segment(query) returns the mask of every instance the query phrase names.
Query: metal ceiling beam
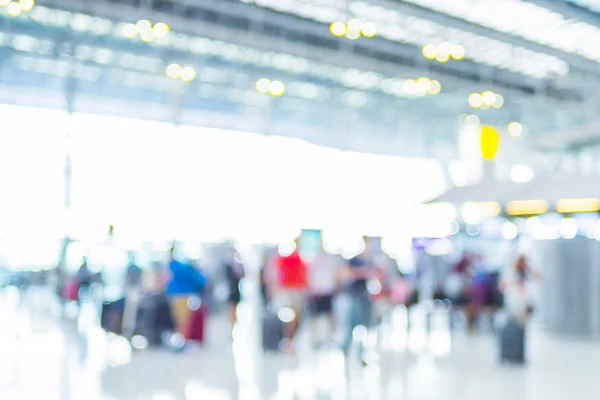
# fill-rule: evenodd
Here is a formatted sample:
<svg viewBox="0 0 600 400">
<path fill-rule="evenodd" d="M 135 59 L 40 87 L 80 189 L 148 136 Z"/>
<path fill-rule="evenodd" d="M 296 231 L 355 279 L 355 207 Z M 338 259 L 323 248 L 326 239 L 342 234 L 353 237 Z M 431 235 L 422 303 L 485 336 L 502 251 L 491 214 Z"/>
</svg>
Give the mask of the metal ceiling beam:
<svg viewBox="0 0 600 400">
<path fill-rule="evenodd" d="M 428 20 L 487 37 L 500 41 L 510 43 L 534 51 L 543 53 L 557 57 L 567 62 L 573 67 L 579 70 L 600 78 L 600 64 L 596 62 L 577 55 L 565 52 L 540 44 L 535 43 L 519 37 L 491 29 L 442 13 L 399 0 L 368 0 L 369 2 L 385 8 L 393 9 L 399 12 Z M 543 3 L 556 2 L 557 0 L 534 0 L 532 1 L 544 7 Z M 600 21 L 597 19 L 594 25 L 599 25 Z M 564 0 L 558 0 L 559 1 L 564 3 Z"/>
<path fill-rule="evenodd" d="M 600 15 L 590 10 L 572 3 L 565 0 L 523 0 L 559 13 L 569 18 L 575 19 L 596 26 L 600 26 Z"/>
<path fill-rule="evenodd" d="M 378 38 L 370 39 L 366 48 L 385 54 L 400 55 L 416 62 L 414 67 L 387 62 L 357 53 L 356 49 L 366 45 L 360 41 L 354 42 L 344 42 L 336 51 L 271 35 L 256 31 L 248 32 L 205 21 L 194 21 L 181 16 L 153 11 L 153 15 L 148 15 L 148 11 L 121 3 L 115 3 L 104 0 L 87 1 L 83 0 L 47 0 L 46 4 L 69 10 L 101 16 L 112 19 L 131 22 L 141 18 L 151 18 L 169 23 L 174 30 L 270 51 L 281 51 L 339 66 L 375 71 L 386 75 L 406 78 L 420 76 L 431 66 L 436 66 L 436 76 L 445 75 L 457 83 L 456 87 L 462 87 L 466 84 L 473 85 L 473 80 L 460 77 L 467 75 L 479 76 L 483 80 L 494 79 L 514 87 L 544 88 L 547 82 L 507 71 L 467 61 L 445 65 L 441 69 L 437 63 L 426 60 L 422 57 L 418 48 Z M 249 19 L 258 25 L 266 21 L 282 28 L 300 33 L 304 32 L 328 40 L 333 39 L 328 30 L 323 28 L 323 24 L 237 2 L 209 1 L 199 3 L 194 0 L 177 0 L 177 3 L 189 7 L 195 6 L 224 15 Z M 445 87 L 450 90 L 452 86 L 445 80 Z"/>
</svg>

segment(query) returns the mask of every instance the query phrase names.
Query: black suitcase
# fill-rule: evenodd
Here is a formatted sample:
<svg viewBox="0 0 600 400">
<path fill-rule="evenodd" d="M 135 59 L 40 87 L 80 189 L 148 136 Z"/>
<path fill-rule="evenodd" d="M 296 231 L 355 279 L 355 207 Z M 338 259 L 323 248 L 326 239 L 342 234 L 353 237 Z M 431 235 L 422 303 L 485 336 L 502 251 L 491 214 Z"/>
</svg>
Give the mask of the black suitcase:
<svg viewBox="0 0 600 400">
<path fill-rule="evenodd" d="M 174 331 L 174 325 L 171 314 L 170 305 L 167 296 L 163 294 L 153 294 L 142 298 L 139 305 L 136 318 L 135 331 L 135 335 L 139 335 L 144 337 L 148 340 L 148 344 L 152 346 L 158 346 L 163 344 L 163 333 Z"/>
<path fill-rule="evenodd" d="M 266 351 L 279 351 L 284 335 L 284 323 L 279 318 L 276 312 L 271 309 L 266 309 L 263 319 L 263 330 L 262 334 L 263 342 L 263 349 Z"/>
<path fill-rule="evenodd" d="M 500 358 L 501 362 L 507 362 L 519 364 L 525 364 L 525 326 L 516 318 L 509 318 L 500 331 Z"/>
<path fill-rule="evenodd" d="M 108 332 L 117 334 L 121 334 L 123 317 L 124 305 L 124 299 L 119 300 L 110 302 L 106 301 L 102 303 L 100 320 L 101 328 Z"/>
</svg>

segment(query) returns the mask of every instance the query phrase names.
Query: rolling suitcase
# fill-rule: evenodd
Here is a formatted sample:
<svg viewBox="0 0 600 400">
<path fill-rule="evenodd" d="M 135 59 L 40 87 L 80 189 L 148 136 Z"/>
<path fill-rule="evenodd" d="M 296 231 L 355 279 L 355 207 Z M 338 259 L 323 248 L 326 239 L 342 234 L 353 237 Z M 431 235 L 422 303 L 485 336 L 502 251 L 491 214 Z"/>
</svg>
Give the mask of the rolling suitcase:
<svg viewBox="0 0 600 400">
<path fill-rule="evenodd" d="M 501 362 L 506 362 L 520 364 L 525 364 L 525 327 L 517 318 L 509 318 L 500 331 L 500 358 Z"/>
<path fill-rule="evenodd" d="M 122 334 L 122 327 L 124 304 L 124 300 L 123 299 L 119 300 L 110 302 L 106 301 L 102 303 L 101 310 L 101 328 L 108 332 L 118 334 Z"/>
<path fill-rule="evenodd" d="M 276 312 L 271 309 L 267 309 L 263 318 L 263 330 L 262 334 L 263 342 L 263 350 L 268 351 L 279 351 L 284 335 L 284 323 L 279 318 Z"/>
<path fill-rule="evenodd" d="M 205 334 L 207 314 L 207 306 L 202 306 L 196 310 L 191 312 L 186 334 L 185 335 L 186 339 L 200 343 L 203 343 L 205 339 Z"/>
<path fill-rule="evenodd" d="M 149 345 L 156 346 L 164 344 L 162 339 L 164 332 L 173 332 L 174 328 L 170 307 L 167 296 L 163 294 L 152 294 L 142 299 L 138 307 L 135 330 L 135 334 L 145 337 L 148 341 Z"/>
</svg>

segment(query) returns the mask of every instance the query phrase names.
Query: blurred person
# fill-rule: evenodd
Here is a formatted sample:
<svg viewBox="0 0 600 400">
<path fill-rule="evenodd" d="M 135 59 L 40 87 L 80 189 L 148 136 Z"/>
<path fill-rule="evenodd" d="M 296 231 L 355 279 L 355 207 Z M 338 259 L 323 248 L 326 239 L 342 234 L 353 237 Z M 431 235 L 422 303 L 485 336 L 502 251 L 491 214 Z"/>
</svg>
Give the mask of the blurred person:
<svg viewBox="0 0 600 400">
<path fill-rule="evenodd" d="M 130 339 L 133 337 L 135 329 L 136 317 L 142 292 L 142 278 L 143 270 L 135 263 L 135 257 L 133 253 L 129 253 L 129 262 L 125 274 L 125 286 L 124 290 L 125 294 L 125 301 L 122 324 L 122 331 L 124 336 Z"/>
<path fill-rule="evenodd" d="M 444 293 L 451 302 L 453 307 L 463 312 L 467 319 L 467 328 L 469 332 L 473 331 L 475 327 L 476 318 L 474 305 L 472 301 L 472 280 L 471 271 L 472 273 L 473 260 L 470 254 L 465 252 L 457 263 L 453 266 L 452 271 L 449 276 L 445 278 L 443 285 Z"/>
<path fill-rule="evenodd" d="M 340 277 L 342 269 L 342 263 L 338 256 L 328 253 L 323 247 L 321 242 L 321 247 L 309 266 L 309 283 L 310 307 L 312 314 L 312 326 L 314 338 L 318 336 L 318 324 L 322 316 L 325 317 L 328 323 L 328 330 L 327 335 L 319 340 L 315 341 L 315 345 L 322 344 L 333 337 L 335 330 L 335 322 L 333 310 L 334 297 L 339 287 Z"/>
<path fill-rule="evenodd" d="M 185 335 L 188 327 L 191 313 L 189 303 L 191 296 L 199 296 L 204 288 L 207 281 L 206 277 L 202 274 L 191 264 L 178 261 L 175 256 L 175 247 L 170 248 L 170 255 L 169 268 L 171 275 L 167 285 L 166 291 L 169 298 L 173 320 L 176 328 L 179 333 Z"/>
<path fill-rule="evenodd" d="M 367 284 L 370 279 L 375 278 L 380 274 L 380 270 L 374 265 L 373 258 L 373 251 L 369 242 L 365 240 L 365 250 L 360 254 L 349 260 L 345 273 L 349 298 L 347 325 L 343 347 L 344 352 L 348 355 L 352 345 L 354 329 L 361 326 L 367 329 L 371 326 L 373 317 L 373 303 L 368 288 Z M 359 344 L 359 355 L 363 364 L 366 365 L 364 358 L 364 348 L 362 339 Z"/>
<path fill-rule="evenodd" d="M 504 304 L 505 308 L 510 315 L 519 319 L 523 325 L 527 324 L 534 310 L 529 284 L 534 279 L 539 278 L 540 275 L 531 268 L 527 259 L 524 255 L 520 255 L 514 265 L 505 270 L 501 279 L 500 288 L 504 295 Z"/>
<path fill-rule="evenodd" d="M 80 289 L 84 287 L 89 287 L 92 283 L 93 279 L 93 275 L 89 268 L 88 263 L 87 257 L 83 257 L 82 262 L 76 274 L 77 283 Z"/>
<path fill-rule="evenodd" d="M 283 346 L 284 350 L 289 351 L 294 351 L 294 340 L 299 328 L 299 325 L 304 312 L 306 300 L 308 281 L 308 270 L 305 262 L 299 252 L 298 239 L 294 241 L 295 249 L 288 255 L 278 255 L 274 261 L 274 269 L 276 276 L 276 283 L 274 286 L 274 295 L 276 304 L 280 308 L 290 308 L 294 313 L 294 317 L 291 322 L 285 324 Z"/>
<path fill-rule="evenodd" d="M 229 291 L 228 300 L 227 300 L 229 308 L 230 317 L 232 328 L 235 326 L 237 318 L 237 309 L 241 299 L 241 293 L 240 284 L 245 275 L 243 265 L 237 259 L 237 253 L 235 249 L 231 249 L 228 254 L 225 266 L 226 279 Z"/>
</svg>

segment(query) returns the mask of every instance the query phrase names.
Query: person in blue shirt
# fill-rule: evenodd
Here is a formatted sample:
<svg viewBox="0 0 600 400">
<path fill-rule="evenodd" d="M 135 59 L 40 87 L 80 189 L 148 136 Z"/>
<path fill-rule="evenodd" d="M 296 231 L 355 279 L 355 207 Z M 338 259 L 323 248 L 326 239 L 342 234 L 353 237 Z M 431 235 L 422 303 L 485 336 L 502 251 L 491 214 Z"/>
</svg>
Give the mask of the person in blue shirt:
<svg viewBox="0 0 600 400">
<path fill-rule="evenodd" d="M 177 330 L 181 333 L 185 332 L 188 324 L 191 311 L 188 304 L 189 300 L 191 296 L 199 296 L 206 284 L 206 277 L 191 264 L 178 261 L 175 257 L 175 249 L 173 246 L 170 251 L 170 257 L 169 268 L 171 277 L 168 283 L 166 292 L 170 299 L 171 308 L 173 317 Z"/>
</svg>

